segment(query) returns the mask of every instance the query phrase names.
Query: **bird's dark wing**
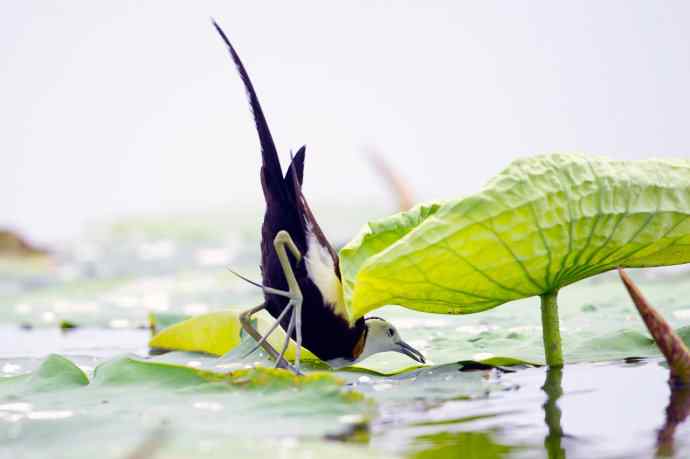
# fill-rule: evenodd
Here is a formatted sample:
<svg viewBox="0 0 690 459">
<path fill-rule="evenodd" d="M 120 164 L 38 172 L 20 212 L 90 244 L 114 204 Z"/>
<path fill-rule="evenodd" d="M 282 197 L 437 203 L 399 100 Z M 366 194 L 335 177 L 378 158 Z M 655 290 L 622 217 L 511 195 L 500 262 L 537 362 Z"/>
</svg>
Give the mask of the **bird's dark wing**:
<svg viewBox="0 0 690 459">
<path fill-rule="evenodd" d="M 288 188 L 292 187 L 288 184 L 290 184 L 292 179 L 291 175 L 294 168 L 298 183 L 301 185 L 303 184 L 304 164 L 306 147 L 304 144 L 298 151 L 294 156 L 291 161 L 289 168 L 285 175 L 285 180 Z"/>
<path fill-rule="evenodd" d="M 305 147 L 303 146 L 293 160 L 286 176 L 285 180 L 289 187 L 288 195 L 294 200 L 294 204 L 298 212 L 306 235 L 312 233 L 316 238 L 319 244 L 329 252 L 334 262 L 337 276 L 340 277 L 338 258 L 335 250 L 326 237 L 315 218 L 302 191 L 304 159 Z"/>
<path fill-rule="evenodd" d="M 292 159 L 289 167 L 285 175 L 285 179 L 284 180 L 288 196 L 293 205 L 298 201 L 298 197 L 295 193 L 295 188 L 292 184 L 293 176 L 294 173 L 300 188 L 303 183 L 304 167 L 305 154 L 306 146 L 302 146 L 297 153 Z"/>
</svg>

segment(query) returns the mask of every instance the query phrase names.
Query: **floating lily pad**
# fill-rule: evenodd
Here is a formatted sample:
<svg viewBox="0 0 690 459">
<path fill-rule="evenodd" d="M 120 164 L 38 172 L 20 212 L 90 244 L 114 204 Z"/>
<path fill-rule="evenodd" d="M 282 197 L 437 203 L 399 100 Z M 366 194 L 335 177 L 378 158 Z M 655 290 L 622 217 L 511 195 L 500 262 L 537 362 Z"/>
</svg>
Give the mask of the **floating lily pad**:
<svg viewBox="0 0 690 459">
<path fill-rule="evenodd" d="M 160 447 L 169 454 L 179 455 L 204 452 L 198 448 L 205 444 L 209 454 L 244 454 L 253 448 L 246 440 L 260 433 L 265 447 L 271 445 L 281 451 L 281 440 L 298 436 L 316 451 L 329 451 L 329 445 L 307 443 L 327 434 L 335 434 L 348 428 L 352 422 L 367 423 L 372 413 L 372 402 L 344 386 L 342 380 L 329 373 L 314 373 L 301 379 L 286 371 L 261 368 L 244 369 L 224 375 L 174 364 L 124 357 L 108 361 L 97 367 L 90 382 L 84 373 L 68 360 L 58 356 L 51 356 L 31 374 L 0 379 L 0 436 L 3 440 L 3 448 L 14 457 L 34 458 L 59 456 L 60 452 L 69 451 L 68 457 L 123 457 L 151 435 L 162 435 Z M 349 449 L 334 444 L 333 450 Z"/>
<path fill-rule="evenodd" d="M 173 324 L 169 323 L 168 327 L 153 336 L 149 344 L 152 348 L 170 350 L 195 351 L 220 356 L 229 352 L 239 345 L 241 328 L 238 311 L 224 311 L 211 313 L 189 318 Z M 266 312 L 263 311 L 255 315 L 257 329 L 264 335 L 275 321 Z M 269 336 L 268 341 L 276 350 L 282 348 L 286 335 L 280 326 Z M 285 357 L 294 361 L 295 351 L 295 344 L 291 339 Z M 318 360 L 312 353 L 305 348 L 301 356 L 304 361 Z M 156 321 L 157 316 L 153 313 L 151 321 Z M 170 315 L 166 318 L 170 321 Z"/>
<path fill-rule="evenodd" d="M 12 377 L 0 378 L 0 397 L 9 398 L 15 398 L 35 393 L 56 391 L 84 386 L 89 383 L 88 377 L 82 370 L 69 360 L 59 355 L 51 355 L 32 373 L 19 375 Z"/>
<path fill-rule="evenodd" d="M 204 352 L 214 355 L 223 355 L 239 344 L 241 326 L 236 312 L 232 311 L 216 312 L 198 316 L 172 324 L 163 330 L 154 335 L 149 344 L 153 348 L 169 350 L 179 350 Z"/>
</svg>

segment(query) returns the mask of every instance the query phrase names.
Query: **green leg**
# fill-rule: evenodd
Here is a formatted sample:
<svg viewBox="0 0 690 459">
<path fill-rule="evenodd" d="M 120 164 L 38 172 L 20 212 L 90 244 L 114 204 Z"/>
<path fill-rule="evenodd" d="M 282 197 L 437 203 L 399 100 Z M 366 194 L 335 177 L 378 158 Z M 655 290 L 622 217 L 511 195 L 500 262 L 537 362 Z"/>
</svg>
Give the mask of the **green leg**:
<svg viewBox="0 0 690 459">
<path fill-rule="evenodd" d="M 287 363 L 284 359 L 282 360 L 278 359 L 279 354 L 266 340 L 266 338 L 270 333 L 263 337 L 260 334 L 254 327 L 251 322 L 251 316 L 256 313 L 266 308 L 265 302 L 260 305 L 245 311 L 240 314 L 240 322 L 243 329 L 259 343 L 253 350 L 245 355 L 245 357 L 249 355 L 258 349 L 258 347 L 262 347 L 267 353 L 269 355 L 279 363 L 282 368 L 285 368 L 297 373 L 297 370 Z"/>
<path fill-rule="evenodd" d="M 285 361 L 284 358 L 285 353 L 289 345 L 290 338 L 295 327 L 295 322 L 296 314 L 293 313 L 291 316 L 286 334 L 282 348 L 279 356 L 276 362 L 276 368 L 281 361 Z M 299 365 L 297 359 L 295 361 L 296 365 L 295 365 L 299 372 Z"/>
<path fill-rule="evenodd" d="M 296 279 L 286 251 L 286 247 L 293 255 L 297 261 L 301 260 L 301 254 L 288 232 L 283 230 L 278 232 L 274 240 L 274 247 L 284 272 L 288 285 L 288 291 L 290 294 L 290 301 L 288 306 L 292 305 L 294 309 L 292 313 L 290 324 L 287 334 L 286 343 L 289 343 L 293 325 L 296 332 L 296 348 L 294 366 L 299 373 L 300 367 L 302 339 L 301 318 L 303 298 L 299 285 Z M 284 346 L 281 359 L 287 347 L 288 346 Z"/>
<path fill-rule="evenodd" d="M 260 347 L 264 347 L 265 350 L 267 345 L 272 351 L 268 353 L 276 360 L 279 354 L 267 342 L 268 337 L 271 335 L 280 324 L 285 315 L 292 309 L 292 304 L 288 302 L 288 304 L 278 317 L 269 330 L 259 339 L 255 337 L 257 340 L 257 344 L 249 351 L 244 354 L 243 359 L 252 354 Z M 265 308 L 265 303 L 260 306 L 258 310 L 255 308 L 244 313 L 253 314 L 259 310 Z M 246 330 L 244 321 L 242 321 L 242 314 L 240 317 L 243 327 Z"/>
<path fill-rule="evenodd" d="M 239 316 L 244 330 L 257 340 L 257 345 L 245 355 L 249 355 L 261 347 L 276 360 L 276 367 L 287 368 L 297 374 L 301 374 L 300 367 L 301 348 L 302 342 L 301 316 L 303 297 L 298 283 L 295 277 L 287 252 L 288 249 L 299 262 L 301 254 L 288 233 L 281 230 L 274 239 L 274 247 L 288 284 L 288 291 L 279 290 L 256 283 L 231 270 L 236 275 L 246 281 L 261 288 L 264 292 L 289 298 L 288 303 L 266 334 L 262 337 L 250 322 L 251 315 L 265 308 L 265 303 L 244 312 Z M 280 354 L 266 341 L 268 337 L 277 328 L 287 312 L 291 312 L 291 317 L 284 345 Z M 293 329 L 296 333 L 296 353 L 294 366 L 290 365 L 284 358 Z"/>
</svg>

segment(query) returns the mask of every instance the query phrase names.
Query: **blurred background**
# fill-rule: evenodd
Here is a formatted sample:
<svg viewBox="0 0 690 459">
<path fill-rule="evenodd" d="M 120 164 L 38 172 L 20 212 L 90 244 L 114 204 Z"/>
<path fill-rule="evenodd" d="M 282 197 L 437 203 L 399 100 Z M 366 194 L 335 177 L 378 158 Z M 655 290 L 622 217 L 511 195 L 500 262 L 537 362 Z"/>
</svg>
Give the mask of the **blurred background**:
<svg viewBox="0 0 690 459">
<path fill-rule="evenodd" d="M 400 177 L 415 202 L 471 195 L 515 158 L 551 152 L 582 152 L 614 158 L 689 157 L 690 3 L 617 0 L 603 2 L 299 1 L 0 1 L 0 380 L 36 370 L 50 352 L 65 356 L 87 373 L 125 353 L 148 358 L 150 332 L 207 312 L 245 309 L 261 302 L 261 291 L 232 275 L 226 267 L 260 280 L 258 234 L 264 205 L 259 180 L 260 150 L 243 85 L 210 20 L 215 17 L 231 38 L 252 77 L 284 163 L 303 143 L 307 145 L 304 191 L 321 226 L 335 244 L 346 243 L 366 221 L 391 214 L 402 206 L 370 152 L 388 164 L 382 169 Z M 228 457 L 229 450 L 237 456 L 293 457 L 298 446 L 304 457 L 372 457 L 377 450 L 416 457 L 504 457 L 510 450 L 522 457 L 564 457 L 589 457 L 639 457 L 655 441 L 667 401 L 666 369 L 657 360 L 568 365 L 565 375 L 536 368 L 510 374 L 496 369 L 465 372 L 451 365 L 438 366 L 399 392 L 395 381 L 358 376 L 356 387 L 381 402 L 369 436 L 357 428 L 335 443 L 312 433 L 331 426 L 310 414 L 320 410 L 350 428 L 362 422 L 320 403 L 268 403 L 262 392 L 242 392 L 247 408 L 234 397 L 208 403 L 210 392 L 176 391 L 172 398 L 159 398 L 159 390 L 132 391 L 124 384 L 109 404 L 93 391 L 88 397 L 29 393 L 26 399 L 0 398 L 0 427 L 0 457 L 44 458 L 46 447 L 87 457 L 124 458 L 158 422 L 169 427 L 168 457 Z M 375 311 L 395 324 L 407 341 L 437 364 L 513 355 L 540 360 L 543 350 L 538 302 L 532 297 L 479 315 L 432 315 L 391 306 Z M 564 347 L 602 361 L 620 345 L 644 343 L 643 326 L 613 272 L 565 288 L 560 298 Z M 641 283 L 675 328 L 689 325 L 688 265 L 640 272 Z M 411 363 L 403 356 L 386 352 L 367 361 L 374 367 L 402 369 Z M 201 354 L 170 353 L 159 358 L 197 367 Z M 315 446 L 344 452 L 336 456 L 311 451 Z M 689 439 L 687 423 L 676 437 Z"/>
<path fill-rule="evenodd" d="M 129 216 L 263 207 L 258 177 L 259 149 L 242 84 L 209 20 L 216 18 L 234 42 L 253 79 L 285 163 L 291 150 L 307 143 L 305 192 L 315 208 L 355 203 L 378 206 L 385 214 L 395 209 L 394 200 L 362 152 L 375 147 L 409 183 L 419 201 L 470 194 L 516 157 L 556 151 L 579 151 L 616 158 L 687 157 L 690 147 L 687 123 L 690 100 L 690 5 L 684 2 L 611 1 L 607 2 L 439 2 L 367 1 L 338 3 L 310 1 L 276 2 L 150 2 L 29 1 L 4 3 L 0 20 L 0 227 L 15 229 L 39 244 L 76 238 L 89 224 Z M 325 222 L 326 231 L 344 222 L 336 218 Z M 349 221 L 351 232 L 366 221 Z"/>
</svg>

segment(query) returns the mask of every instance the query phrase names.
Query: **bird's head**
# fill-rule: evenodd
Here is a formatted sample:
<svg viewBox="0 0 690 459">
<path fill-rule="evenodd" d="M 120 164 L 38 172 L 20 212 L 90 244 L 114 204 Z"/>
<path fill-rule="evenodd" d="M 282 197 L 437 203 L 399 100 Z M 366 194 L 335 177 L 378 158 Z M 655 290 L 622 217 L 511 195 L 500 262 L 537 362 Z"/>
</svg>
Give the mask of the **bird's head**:
<svg viewBox="0 0 690 459">
<path fill-rule="evenodd" d="M 364 320 L 366 328 L 362 352 L 357 357 L 356 361 L 360 361 L 376 353 L 391 351 L 398 352 L 408 356 L 418 362 L 424 364 L 425 360 L 424 356 L 417 350 L 402 340 L 396 328 L 390 322 L 378 317 L 369 317 Z"/>
</svg>

